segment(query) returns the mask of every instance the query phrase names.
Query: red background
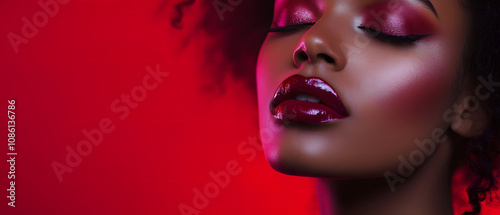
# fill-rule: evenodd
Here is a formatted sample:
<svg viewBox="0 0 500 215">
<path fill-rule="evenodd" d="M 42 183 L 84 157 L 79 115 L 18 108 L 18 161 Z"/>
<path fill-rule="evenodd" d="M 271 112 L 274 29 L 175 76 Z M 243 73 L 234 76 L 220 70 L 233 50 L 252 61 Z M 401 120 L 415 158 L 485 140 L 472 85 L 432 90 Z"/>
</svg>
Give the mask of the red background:
<svg viewBox="0 0 500 215">
<path fill-rule="evenodd" d="M 192 6 L 182 8 L 185 15 L 179 29 L 172 27 L 171 20 L 178 16 L 175 6 L 179 1 L 73 0 L 66 4 L 58 4 L 59 11 L 42 26 L 37 27 L 38 31 L 26 44 L 19 44 L 17 54 L 7 35 L 11 32 L 23 37 L 23 16 L 32 22 L 34 15 L 43 10 L 37 1 L 0 1 L 0 42 L 1 98 L 7 110 L 7 99 L 16 99 L 16 135 L 18 155 L 16 165 L 16 208 L 8 207 L 6 197 L 0 203 L 0 214 L 180 214 L 179 205 L 184 204 L 193 207 L 194 189 L 202 190 L 215 182 L 210 173 L 224 171 L 228 163 L 238 162 L 240 173 L 230 176 L 226 187 L 220 187 L 199 212 L 203 214 L 318 214 L 313 179 L 281 175 L 268 166 L 258 145 L 252 145 L 249 140 L 258 136 L 254 73 L 255 62 L 259 46 L 263 39 L 272 7 L 272 1 L 244 1 L 223 14 L 224 20 L 220 19 L 211 1 L 197 1 Z M 55 161 L 66 165 L 67 147 L 75 149 L 80 142 L 88 139 L 81 131 L 99 128 L 99 122 L 106 118 L 112 121 L 113 131 L 104 135 L 101 143 L 93 148 L 88 156 L 82 156 L 81 162 L 59 180 L 52 166 Z M 144 77 L 148 75 L 146 67 L 156 68 L 158 64 L 161 71 L 170 73 L 156 88 L 147 92 L 144 99 L 126 115 L 111 108 L 112 103 L 142 85 Z M 8 163 L 4 161 L 0 166 L 0 196 L 8 196 Z M 1 157 L 7 160 L 7 142 L 0 146 Z"/>
</svg>

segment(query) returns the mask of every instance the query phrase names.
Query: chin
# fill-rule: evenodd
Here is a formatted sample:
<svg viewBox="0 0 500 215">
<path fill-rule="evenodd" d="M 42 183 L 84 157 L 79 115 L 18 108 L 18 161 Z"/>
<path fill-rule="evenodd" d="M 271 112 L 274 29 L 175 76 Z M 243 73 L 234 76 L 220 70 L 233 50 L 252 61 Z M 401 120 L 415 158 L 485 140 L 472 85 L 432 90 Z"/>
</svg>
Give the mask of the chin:
<svg viewBox="0 0 500 215">
<path fill-rule="evenodd" d="M 281 148 L 269 149 L 271 147 L 263 145 L 267 161 L 272 168 L 278 172 L 288 175 L 309 177 L 322 178 L 347 179 L 360 178 L 381 178 L 386 170 L 397 169 L 397 165 L 392 163 L 382 164 L 374 162 L 364 163 L 359 162 L 359 160 L 346 160 L 339 156 L 326 154 L 315 156 L 310 154 L 306 151 L 301 150 L 300 148 L 286 147 L 285 145 L 296 145 L 296 143 L 277 143 L 277 145 L 285 146 Z"/>
</svg>

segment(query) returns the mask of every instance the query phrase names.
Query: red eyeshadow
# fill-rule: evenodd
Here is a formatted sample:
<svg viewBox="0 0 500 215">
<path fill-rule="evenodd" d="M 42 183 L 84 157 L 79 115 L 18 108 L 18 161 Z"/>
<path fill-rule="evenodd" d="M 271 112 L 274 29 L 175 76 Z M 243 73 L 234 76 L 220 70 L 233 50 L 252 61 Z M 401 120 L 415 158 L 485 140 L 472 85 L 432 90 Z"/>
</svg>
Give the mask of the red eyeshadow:
<svg viewBox="0 0 500 215">
<path fill-rule="evenodd" d="M 316 21 L 320 14 L 323 8 L 323 4 L 318 1 L 310 1 L 288 0 L 280 1 L 276 4 L 275 19 L 274 21 L 276 25 L 281 26 L 285 26 L 297 24 L 308 23 L 312 23 Z"/>
<path fill-rule="evenodd" d="M 396 4 L 392 5 L 386 2 L 382 3 L 378 3 L 367 7 L 363 12 L 362 26 L 368 27 L 384 33 L 398 36 L 421 35 L 431 34 L 435 33 L 435 27 L 427 17 L 412 4 L 408 2 L 400 1 Z"/>
<path fill-rule="evenodd" d="M 310 9 L 302 7 L 296 7 L 294 8 L 284 8 L 281 12 L 281 13 L 277 15 L 277 18 L 275 22 L 278 26 L 287 26 L 302 23 L 310 23 L 315 22 L 316 19 L 314 14 L 312 13 Z"/>
</svg>

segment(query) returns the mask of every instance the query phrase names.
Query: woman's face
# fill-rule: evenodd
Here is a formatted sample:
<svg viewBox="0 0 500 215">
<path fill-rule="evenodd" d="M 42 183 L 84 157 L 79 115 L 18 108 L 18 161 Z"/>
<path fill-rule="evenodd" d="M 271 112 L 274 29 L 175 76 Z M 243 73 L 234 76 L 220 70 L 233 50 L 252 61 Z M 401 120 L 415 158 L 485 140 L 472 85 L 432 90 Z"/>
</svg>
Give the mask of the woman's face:
<svg viewBox="0 0 500 215">
<path fill-rule="evenodd" d="M 419 143 L 431 140 L 441 140 L 446 137 L 438 134 L 448 129 L 450 123 L 442 119 L 446 111 L 455 101 L 455 83 L 458 78 L 466 31 L 466 17 L 460 3 L 456 0 L 391 0 L 276 0 L 274 18 L 271 30 L 261 48 L 257 69 L 257 79 L 260 125 L 263 145 L 267 159 L 273 168 L 283 173 L 321 177 L 377 177 L 388 171 L 395 171 L 403 158 L 408 160 L 412 152 L 420 150 Z"/>
</svg>

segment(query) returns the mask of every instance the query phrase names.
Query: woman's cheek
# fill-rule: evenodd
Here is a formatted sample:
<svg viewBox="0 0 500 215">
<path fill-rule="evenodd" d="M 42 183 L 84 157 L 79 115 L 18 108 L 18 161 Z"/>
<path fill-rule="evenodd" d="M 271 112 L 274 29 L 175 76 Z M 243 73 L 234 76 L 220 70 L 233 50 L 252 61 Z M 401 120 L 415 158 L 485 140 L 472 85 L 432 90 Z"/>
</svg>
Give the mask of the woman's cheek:
<svg viewBox="0 0 500 215">
<path fill-rule="evenodd" d="M 264 42 L 262 46 L 258 57 L 256 73 L 259 101 L 264 102 L 268 107 L 274 93 L 277 88 L 284 79 L 298 72 L 298 71 L 293 62 L 292 55 L 295 49 L 301 38 L 301 34 L 297 34 L 281 38 L 273 38 L 273 35 L 269 36 Z"/>
<path fill-rule="evenodd" d="M 293 53 L 294 47 L 289 44 L 296 44 L 298 39 L 289 37 L 278 40 L 271 38 L 267 38 L 263 44 L 260 51 L 257 63 L 256 75 L 260 122 L 262 126 L 266 128 L 269 127 L 274 126 L 271 122 L 271 116 L 269 110 L 269 106 L 275 91 L 281 82 L 285 78 L 288 73 L 293 74 L 293 62 L 289 53 Z"/>
<path fill-rule="evenodd" d="M 385 64 L 377 67 L 376 71 L 371 71 L 375 74 L 370 81 L 371 89 L 365 89 L 365 92 L 369 92 L 368 97 L 375 105 L 374 109 L 382 108 L 380 116 L 385 118 L 386 122 L 393 120 L 399 122 L 414 123 L 420 121 L 426 121 L 440 117 L 451 103 L 453 91 L 453 83 L 456 78 L 458 69 L 451 65 L 457 65 L 448 59 L 444 60 L 442 54 L 431 50 L 420 51 L 418 51 L 410 56 L 398 57 L 391 60 L 387 60 Z"/>
<path fill-rule="evenodd" d="M 286 71 L 284 67 L 284 61 L 283 57 L 284 53 L 279 49 L 277 42 L 270 39 L 266 39 L 262 46 L 258 57 L 256 73 L 259 118 L 259 126 L 260 132 L 269 131 L 275 131 L 279 128 L 272 122 L 272 118 L 269 109 L 269 105 L 274 93 L 275 88 L 280 84 L 276 83 L 280 73 Z M 272 165 L 277 162 L 279 153 L 279 145 L 276 139 L 276 132 L 273 132 L 273 138 L 267 141 L 262 141 L 262 145 L 266 154 L 266 158 L 269 162 Z M 265 134 L 259 134 L 262 136 Z"/>
</svg>

